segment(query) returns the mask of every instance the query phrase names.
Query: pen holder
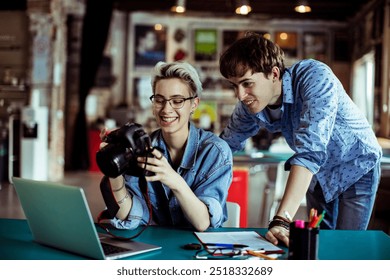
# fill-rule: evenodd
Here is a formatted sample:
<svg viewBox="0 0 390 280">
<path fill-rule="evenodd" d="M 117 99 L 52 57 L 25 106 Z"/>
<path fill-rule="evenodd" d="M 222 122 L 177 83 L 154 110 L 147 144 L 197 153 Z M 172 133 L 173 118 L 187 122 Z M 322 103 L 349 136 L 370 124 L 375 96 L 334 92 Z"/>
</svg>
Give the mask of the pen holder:
<svg viewBox="0 0 390 280">
<path fill-rule="evenodd" d="M 288 255 L 288 259 L 295 260 L 314 260 L 318 259 L 319 228 L 308 228 L 308 223 L 306 223 L 301 227 L 297 227 L 296 223 L 292 222 L 290 225 L 289 250 Z"/>
</svg>

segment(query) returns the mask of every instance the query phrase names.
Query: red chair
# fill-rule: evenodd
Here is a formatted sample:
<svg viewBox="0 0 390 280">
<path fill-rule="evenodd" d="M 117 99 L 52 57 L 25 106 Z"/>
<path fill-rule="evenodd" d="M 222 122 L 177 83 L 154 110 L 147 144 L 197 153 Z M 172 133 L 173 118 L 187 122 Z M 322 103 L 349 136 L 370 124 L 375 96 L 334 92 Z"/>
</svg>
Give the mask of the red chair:
<svg viewBox="0 0 390 280">
<path fill-rule="evenodd" d="M 247 227 L 248 221 L 248 199 L 249 177 L 249 170 L 246 168 L 237 168 L 233 170 L 233 178 L 232 183 L 229 189 L 227 200 L 231 202 L 236 202 L 240 207 L 240 227 Z"/>
</svg>

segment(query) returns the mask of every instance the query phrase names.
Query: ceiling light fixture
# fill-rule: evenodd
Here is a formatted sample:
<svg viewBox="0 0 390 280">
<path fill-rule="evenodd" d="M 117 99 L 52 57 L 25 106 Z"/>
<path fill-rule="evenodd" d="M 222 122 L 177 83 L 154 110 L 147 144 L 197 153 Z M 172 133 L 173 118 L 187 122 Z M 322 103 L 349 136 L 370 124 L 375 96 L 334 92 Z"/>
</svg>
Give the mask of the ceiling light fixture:
<svg viewBox="0 0 390 280">
<path fill-rule="evenodd" d="M 177 0 L 176 3 L 176 5 L 172 6 L 171 11 L 177 13 L 184 13 L 186 10 L 186 0 Z"/>
<path fill-rule="evenodd" d="M 308 1 L 303 0 L 299 0 L 296 5 L 294 9 L 295 9 L 296 12 L 301 13 L 307 13 L 311 12 L 311 8 L 308 2 Z"/>
<path fill-rule="evenodd" d="M 249 0 L 238 0 L 236 1 L 237 5 L 236 7 L 235 13 L 241 15 L 246 15 L 250 13 L 252 9 L 250 5 Z"/>
</svg>

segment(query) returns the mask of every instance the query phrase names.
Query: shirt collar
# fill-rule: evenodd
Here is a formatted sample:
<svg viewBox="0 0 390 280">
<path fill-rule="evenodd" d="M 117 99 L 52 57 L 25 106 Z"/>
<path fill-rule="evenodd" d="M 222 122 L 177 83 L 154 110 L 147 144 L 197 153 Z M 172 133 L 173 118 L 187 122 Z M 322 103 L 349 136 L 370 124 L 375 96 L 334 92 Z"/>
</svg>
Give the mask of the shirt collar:
<svg viewBox="0 0 390 280">
<path fill-rule="evenodd" d="M 189 126 L 189 135 L 187 139 L 187 142 L 182 161 L 180 167 L 185 169 L 189 169 L 193 167 L 195 165 L 199 143 L 199 129 L 197 129 L 190 121 Z"/>
<path fill-rule="evenodd" d="M 283 103 L 290 103 L 290 104 L 294 103 L 293 95 L 292 78 L 290 69 L 286 69 L 284 75 L 283 73 L 282 82 L 282 89 L 283 99 Z"/>
<path fill-rule="evenodd" d="M 186 145 L 183 157 L 180 166 L 180 168 L 188 169 L 192 168 L 195 164 L 198 149 L 199 145 L 199 130 L 191 123 L 189 123 L 189 134 Z M 159 147 L 162 151 L 165 157 L 169 158 L 168 150 L 164 141 L 162 134 L 161 129 L 160 129 L 153 133 L 153 146 Z"/>
<path fill-rule="evenodd" d="M 282 91 L 283 99 L 281 109 L 282 113 L 284 110 L 284 103 L 288 103 L 290 104 L 294 103 L 292 87 L 292 79 L 290 71 L 290 69 L 286 69 L 285 73 L 283 74 L 282 81 Z M 266 109 L 262 110 L 262 111 L 255 114 L 256 117 L 265 122 L 268 123 L 270 122 L 269 117 L 268 119 L 267 114 L 265 111 Z M 253 114 L 247 108 L 244 104 L 241 104 L 243 109 L 249 114 Z"/>
</svg>

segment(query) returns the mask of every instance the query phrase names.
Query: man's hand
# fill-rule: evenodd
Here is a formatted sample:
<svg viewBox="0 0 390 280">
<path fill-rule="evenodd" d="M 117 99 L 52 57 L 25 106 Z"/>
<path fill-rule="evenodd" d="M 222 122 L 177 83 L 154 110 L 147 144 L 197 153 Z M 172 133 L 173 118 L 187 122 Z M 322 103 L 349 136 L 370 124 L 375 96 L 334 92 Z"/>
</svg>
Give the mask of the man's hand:
<svg viewBox="0 0 390 280">
<path fill-rule="evenodd" d="M 268 240 L 275 245 L 277 245 L 279 242 L 280 241 L 284 243 L 288 248 L 289 244 L 289 230 L 288 230 L 283 227 L 279 226 L 275 226 L 271 228 L 270 228 L 265 237 Z"/>
</svg>

